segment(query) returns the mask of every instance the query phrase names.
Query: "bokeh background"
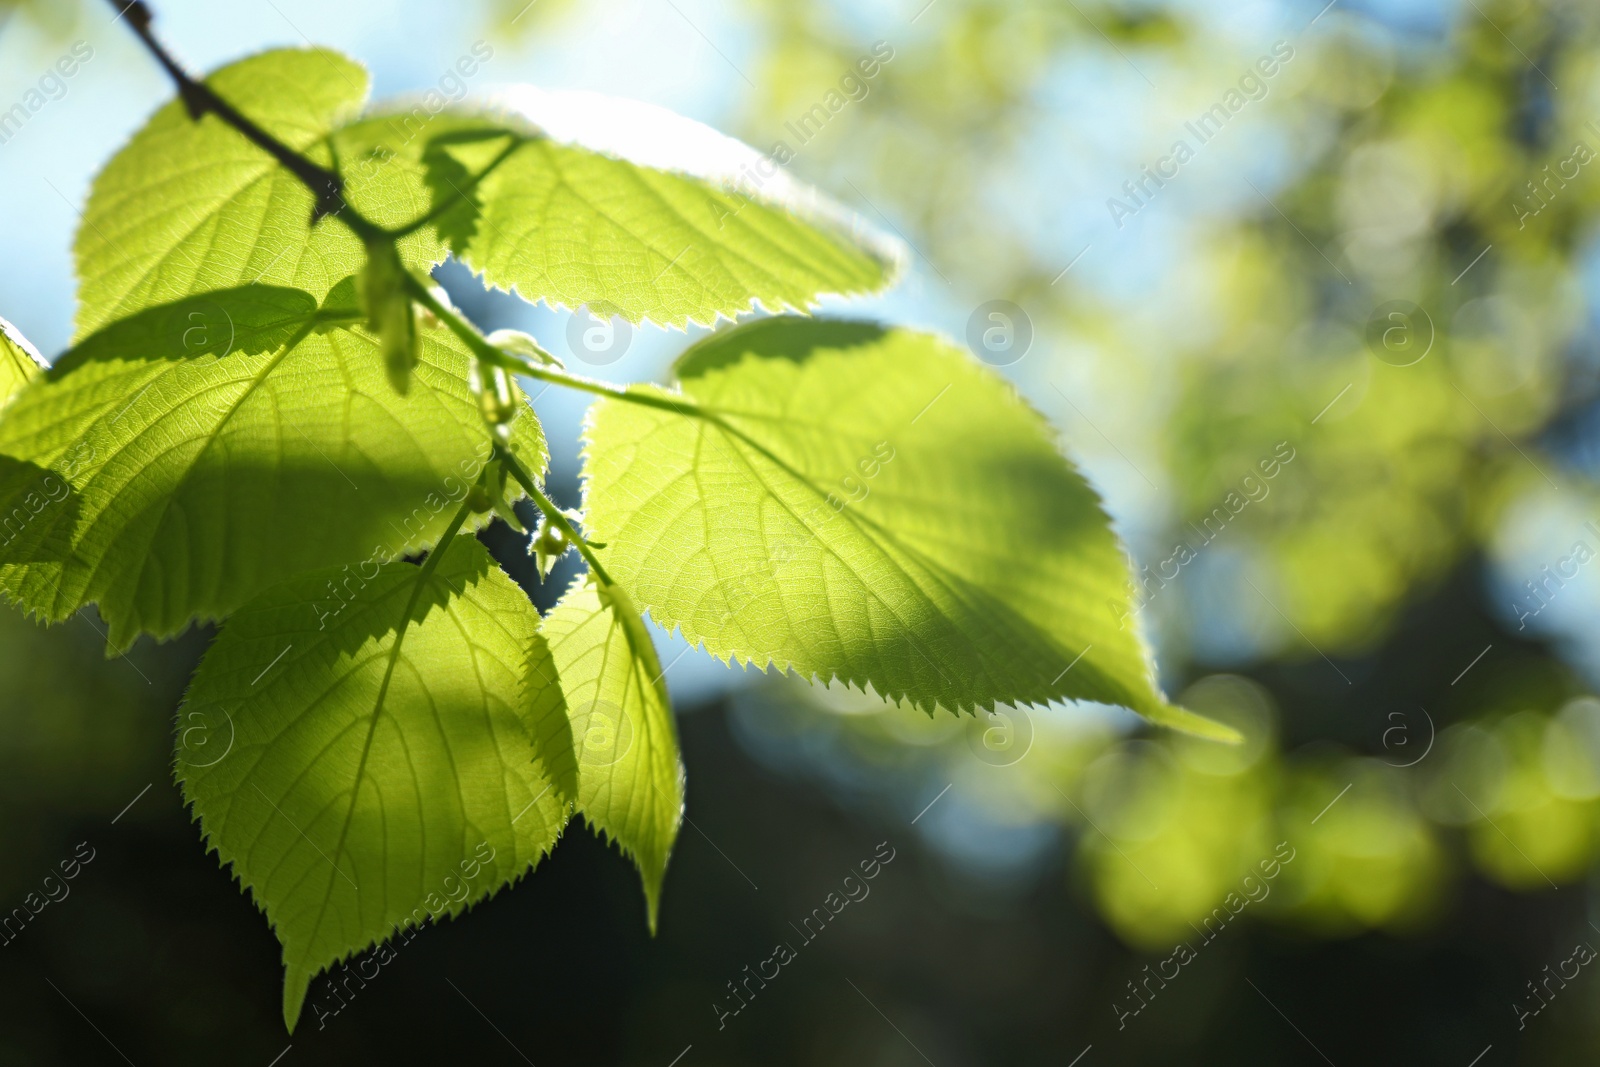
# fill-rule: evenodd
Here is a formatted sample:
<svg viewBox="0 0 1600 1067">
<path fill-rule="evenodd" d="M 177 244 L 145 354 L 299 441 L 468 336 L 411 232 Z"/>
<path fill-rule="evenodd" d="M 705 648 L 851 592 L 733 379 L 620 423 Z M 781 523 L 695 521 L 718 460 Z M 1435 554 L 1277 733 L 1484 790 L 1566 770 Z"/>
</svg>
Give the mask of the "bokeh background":
<svg viewBox="0 0 1600 1067">
<path fill-rule="evenodd" d="M 1112 708 L 1058 707 L 937 721 L 863 696 L 730 670 L 660 633 L 689 773 L 688 812 L 652 940 L 632 868 L 578 827 L 534 875 L 457 922 L 423 930 L 369 981 L 345 975 L 346 1009 L 283 1032 L 276 944 L 262 917 L 203 848 L 170 778 L 175 709 L 208 632 L 108 660 L 92 614 L 47 632 L 0 609 L 0 910 L 15 907 L 64 859 L 93 855 L 61 899 L 0 950 L 0 1064 L 620 1063 L 645 1065 L 1267 1063 L 1573 1064 L 1600 1056 L 1600 979 L 1585 962 L 1600 933 L 1600 451 L 1600 10 L 1578 0 L 1356 0 L 1224 3 L 1219 0 L 555 0 L 442 3 L 159 0 L 159 31 L 200 70 L 267 46 L 325 43 L 369 63 L 379 97 L 429 88 L 478 40 L 494 50 L 470 90 L 518 80 L 648 99 L 793 157 L 786 166 L 913 249 L 907 281 L 885 298 L 827 306 L 965 336 L 998 300 L 1032 338 L 994 361 L 1060 429 L 1062 444 L 1099 487 L 1147 582 L 1141 615 L 1169 693 L 1246 731 L 1248 743 L 1229 749 L 1150 730 Z M 92 175 L 170 91 L 106 4 L 0 2 L 0 111 L 20 100 L 79 41 L 93 56 L 0 144 L 0 311 L 49 354 L 68 343 L 74 286 L 68 247 Z M 895 857 L 858 901 L 737 1015 L 718 1021 L 743 975 L 885 841 Z M 585 370 L 568 316 L 483 291 L 465 270 L 446 265 L 438 277 L 481 326 L 525 328 Z M 553 488 L 577 504 L 576 434 L 585 401 L 550 390 L 535 401 L 554 444 Z M 659 380 L 685 335 L 642 329 L 597 375 Z M 876 47 L 882 70 L 803 145 L 788 129 Z M 570 559 L 543 588 L 508 529 L 483 535 L 541 605 L 572 575 Z M 1190 127 L 1219 102 L 1229 118 L 1202 140 Z"/>
</svg>

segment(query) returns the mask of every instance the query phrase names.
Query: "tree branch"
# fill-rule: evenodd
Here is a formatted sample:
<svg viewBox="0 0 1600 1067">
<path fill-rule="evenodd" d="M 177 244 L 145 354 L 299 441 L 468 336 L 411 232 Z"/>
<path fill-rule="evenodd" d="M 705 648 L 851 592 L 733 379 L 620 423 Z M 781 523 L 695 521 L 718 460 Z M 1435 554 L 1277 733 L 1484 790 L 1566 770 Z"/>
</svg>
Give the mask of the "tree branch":
<svg viewBox="0 0 1600 1067">
<path fill-rule="evenodd" d="M 147 49 L 173 80 L 191 118 L 196 121 L 211 113 L 269 154 L 305 185 L 316 198 L 313 214 L 313 222 L 329 215 L 338 217 L 363 240 L 386 236 L 387 232 L 360 214 L 345 200 L 343 181 L 337 173 L 316 163 L 278 140 L 185 70 L 155 36 L 152 29 L 153 15 L 143 0 L 108 0 L 120 16 L 125 18 Z"/>
</svg>

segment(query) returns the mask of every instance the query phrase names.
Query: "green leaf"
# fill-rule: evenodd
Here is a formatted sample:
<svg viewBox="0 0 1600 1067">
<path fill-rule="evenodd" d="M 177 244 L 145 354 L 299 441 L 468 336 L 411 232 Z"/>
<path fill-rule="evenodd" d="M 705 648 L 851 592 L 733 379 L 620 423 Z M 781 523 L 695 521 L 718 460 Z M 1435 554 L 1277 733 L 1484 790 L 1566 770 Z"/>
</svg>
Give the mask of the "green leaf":
<svg viewBox="0 0 1600 1067">
<path fill-rule="evenodd" d="M 4 552 L 0 590 L 45 620 L 60 621 L 88 603 L 99 603 L 113 650 L 125 649 L 140 632 L 170 637 L 194 619 L 218 619 L 278 580 L 321 567 L 392 559 L 434 544 L 491 453 L 491 440 L 467 381 L 469 355 L 446 329 L 426 329 L 411 394 L 399 397 L 388 383 L 376 340 L 357 326 L 353 282 L 346 282 L 321 310 L 305 292 L 261 285 L 216 292 L 136 313 L 89 337 L 23 390 L 0 414 L 0 515 L 37 494 L 45 468 L 65 476 L 68 491 L 35 512 Z M 547 453 L 531 410 L 516 421 L 510 446 L 526 466 L 542 473 Z"/>
<path fill-rule="evenodd" d="M 887 698 L 954 710 L 1077 699 L 1123 705 L 1153 720 L 1221 737 L 1232 732 L 1167 703 L 1154 683 L 1152 664 L 1134 623 L 1130 566 L 1094 491 L 1058 451 L 1047 424 L 999 377 L 958 349 L 929 335 L 862 324 L 781 318 L 726 330 L 689 349 L 677 368 L 684 396 L 705 418 L 609 399 L 593 407 L 587 437 L 587 523 L 606 569 L 657 621 L 721 657 L 873 689 Z"/>
<path fill-rule="evenodd" d="M 359 271 L 364 260 L 362 242 L 335 218 L 311 225 L 313 194 L 268 154 L 211 114 L 193 121 L 181 101 L 176 98 L 160 109 L 95 179 L 75 246 L 80 283 L 77 325 L 79 338 L 129 313 L 198 293 L 258 282 L 304 289 L 320 300 L 340 280 Z M 216 92 L 267 131 L 325 166 L 333 162 L 324 140 L 331 131 L 358 112 L 369 89 L 366 70 L 351 60 L 325 49 L 283 49 L 262 53 L 221 68 L 205 80 Z M 424 194 L 397 174 L 377 167 L 363 177 L 363 210 L 379 225 L 397 225 L 421 214 L 427 205 Z M 402 248 L 411 264 L 425 266 L 444 258 L 429 230 L 410 236 Z"/>
<path fill-rule="evenodd" d="M 673 718 L 658 659 L 643 620 L 622 589 L 579 581 L 544 619 L 543 636 L 549 647 L 549 660 L 536 645 L 526 676 L 525 707 L 536 734 L 550 731 L 559 736 L 568 723 L 577 759 L 577 807 L 592 827 L 612 837 L 639 867 L 646 895 L 649 927 L 654 933 L 664 871 L 682 819 L 683 778 Z"/>
<path fill-rule="evenodd" d="M 893 282 L 903 252 L 745 145 L 658 107 L 586 93 L 549 93 L 523 85 L 499 98 L 499 110 L 395 111 L 355 125 L 339 134 L 342 159 L 381 159 L 433 188 L 435 225 L 453 251 L 494 285 L 555 306 L 587 306 L 594 315 L 678 326 L 733 316 L 761 305 L 774 309 L 811 307 L 822 294 L 873 292 Z"/>
<path fill-rule="evenodd" d="M 379 226 L 402 228 L 434 214 L 400 243 L 405 263 L 424 268 L 445 258 L 441 230 L 455 252 L 493 284 L 559 305 L 679 327 L 764 306 L 806 308 L 824 294 L 871 292 L 892 282 L 904 252 L 751 149 L 708 128 L 656 107 L 583 93 L 548 93 L 520 86 L 491 108 L 395 106 L 372 118 L 357 119 L 369 81 L 360 65 L 329 50 L 280 49 L 224 66 L 206 79 L 213 90 L 290 147 L 342 173 L 349 202 Z M 364 263 L 362 242 L 335 218 L 311 224 L 313 195 L 267 154 L 211 114 L 194 121 L 176 98 L 158 111 L 96 178 L 77 238 L 80 337 L 124 315 L 191 295 L 259 281 L 302 289 L 319 299 Z"/>
<path fill-rule="evenodd" d="M 390 562 L 364 573 L 336 618 L 321 618 L 313 606 L 344 571 L 309 574 L 266 591 L 231 618 L 203 659 L 180 715 L 176 773 L 210 844 L 266 913 L 285 949 L 284 1017 L 292 1031 L 311 980 L 322 969 L 425 919 L 457 914 L 517 879 L 551 849 L 566 821 L 570 798 L 546 768 L 517 709 L 528 650 L 539 646 L 535 613 L 524 595 L 474 540 L 460 537 L 432 567 Z M 570 762 L 570 742 L 545 733 L 551 751 Z"/>
<path fill-rule="evenodd" d="M 0 407 L 47 365 L 35 347 L 7 320 L 0 318 Z"/>
</svg>

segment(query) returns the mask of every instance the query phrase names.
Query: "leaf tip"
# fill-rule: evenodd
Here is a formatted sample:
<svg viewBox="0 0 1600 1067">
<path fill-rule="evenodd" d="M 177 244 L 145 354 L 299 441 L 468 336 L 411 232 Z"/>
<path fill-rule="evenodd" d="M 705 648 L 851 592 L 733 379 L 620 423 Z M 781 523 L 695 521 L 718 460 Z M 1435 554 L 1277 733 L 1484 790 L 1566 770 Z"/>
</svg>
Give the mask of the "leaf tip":
<svg viewBox="0 0 1600 1067">
<path fill-rule="evenodd" d="M 655 938 L 658 932 L 660 898 L 665 876 L 665 862 L 658 865 L 652 864 L 648 868 L 644 862 L 638 863 L 646 901 L 647 926 L 650 937 Z"/>
<path fill-rule="evenodd" d="M 282 1006 L 283 1016 L 287 1031 L 292 1035 L 302 1011 L 312 976 L 305 968 L 286 964 Z"/>
</svg>

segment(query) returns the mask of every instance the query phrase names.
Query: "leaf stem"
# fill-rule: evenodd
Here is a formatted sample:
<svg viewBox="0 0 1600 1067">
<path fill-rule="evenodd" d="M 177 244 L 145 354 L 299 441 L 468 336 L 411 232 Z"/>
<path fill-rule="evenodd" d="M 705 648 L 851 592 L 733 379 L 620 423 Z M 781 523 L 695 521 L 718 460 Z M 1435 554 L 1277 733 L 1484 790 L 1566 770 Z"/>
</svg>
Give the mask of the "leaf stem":
<svg viewBox="0 0 1600 1067">
<path fill-rule="evenodd" d="M 471 193 L 514 152 L 529 141 L 520 137 L 513 137 L 510 144 L 504 149 L 481 171 L 467 180 L 467 189 L 464 190 L 447 176 L 441 175 L 456 192 L 456 197 L 444 201 L 413 221 L 390 231 L 391 235 L 397 239 L 407 236 L 441 217 L 462 204 L 471 202 Z"/>
<path fill-rule="evenodd" d="M 507 470 L 529 495 L 545 515 L 547 520 L 558 528 L 577 549 L 596 577 L 605 586 L 610 587 L 615 585 L 588 542 L 574 527 L 569 519 L 539 488 L 528 473 L 509 451 L 497 445 L 497 457 L 505 466 Z"/>
<path fill-rule="evenodd" d="M 471 511 L 470 503 L 464 499 L 462 504 L 439 540 L 420 565 L 420 572 L 418 580 L 418 590 L 425 583 L 437 565 L 438 561 L 457 535 Z M 407 618 L 421 593 L 413 594 L 411 605 L 407 612 Z M 484 480 L 481 476 L 478 484 L 484 484 Z"/>
<path fill-rule="evenodd" d="M 408 287 L 413 297 L 436 316 L 483 361 L 550 383 L 622 401 L 717 421 L 717 416 L 690 401 L 645 392 L 568 372 L 500 348 L 492 344 L 458 312 L 437 299 L 426 284 L 414 274 L 408 273 Z"/>
<path fill-rule="evenodd" d="M 195 79 L 181 66 L 152 31 L 153 14 L 143 0 L 108 0 L 120 17 L 124 17 L 147 49 L 172 79 L 191 119 L 197 121 L 207 114 L 213 114 L 271 156 L 305 185 L 316 198 L 312 221 L 331 215 L 337 217 L 358 236 L 366 240 L 389 236 L 389 232 L 366 218 L 345 200 L 343 181 L 339 175 L 289 147 L 239 111 L 204 83 Z"/>
</svg>

